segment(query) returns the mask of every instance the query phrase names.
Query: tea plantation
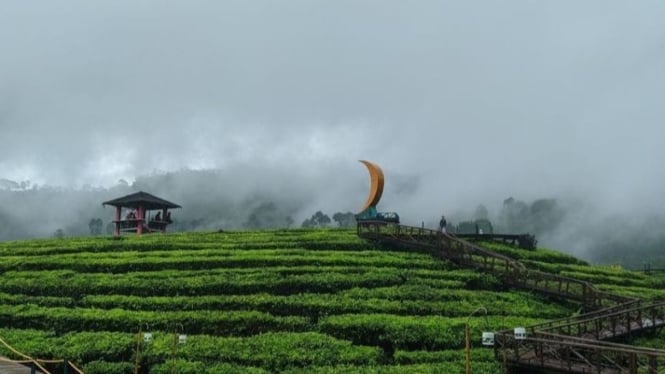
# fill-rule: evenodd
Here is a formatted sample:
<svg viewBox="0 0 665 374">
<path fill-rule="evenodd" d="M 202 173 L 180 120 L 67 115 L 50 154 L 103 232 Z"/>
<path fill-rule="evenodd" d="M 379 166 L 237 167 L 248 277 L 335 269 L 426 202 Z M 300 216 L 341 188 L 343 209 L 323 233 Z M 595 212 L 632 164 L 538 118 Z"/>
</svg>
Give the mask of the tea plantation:
<svg viewBox="0 0 665 374">
<path fill-rule="evenodd" d="M 480 345 L 481 333 L 568 316 L 577 311 L 578 306 L 549 300 L 537 294 L 505 288 L 495 277 L 432 258 L 429 254 L 382 248 L 357 238 L 355 230 L 297 230 L 285 230 L 128 236 L 119 241 L 107 237 L 40 240 L 0 243 L 0 337 L 15 349 L 37 359 L 69 359 L 87 373 L 134 373 L 137 357 L 137 336 L 141 338 L 139 361 L 140 373 L 458 373 L 464 370 L 464 324 L 469 321 L 473 338 L 472 362 L 475 373 L 502 373 L 501 363 L 494 360 L 493 351 Z M 572 257 L 550 250 L 524 251 L 509 246 L 488 243 L 484 246 L 524 261 L 529 267 L 591 281 L 603 290 L 649 298 L 665 296 L 661 279 L 612 267 L 592 267 Z M 0 355 L 16 359 L 22 358 L 2 345 Z M 644 345 L 657 345 L 662 339 L 643 340 Z M 152 334 L 151 342 L 143 342 L 144 331 Z M 489 315 L 477 312 L 483 306 Z"/>
</svg>

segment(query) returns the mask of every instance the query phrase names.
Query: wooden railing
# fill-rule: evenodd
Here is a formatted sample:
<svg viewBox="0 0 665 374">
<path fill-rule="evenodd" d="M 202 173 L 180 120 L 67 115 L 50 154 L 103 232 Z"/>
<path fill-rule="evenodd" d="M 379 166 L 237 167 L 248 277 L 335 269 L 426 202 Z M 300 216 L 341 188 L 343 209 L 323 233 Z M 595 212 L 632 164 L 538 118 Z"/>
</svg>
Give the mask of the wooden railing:
<svg viewBox="0 0 665 374">
<path fill-rule="evenodd" d="M 480 247 L 474 244 L 446 233 L 421 227 L 416 227 L 378 221 L 360 221 L 357 226 L 358 234 L 361 237 L 394 245 L 408 246 L 427 250 L 436 256 L 449 260 L 462 266 L 474 268 L 494 274 L 507 284 L 514 287 L 527 289 L 563 299 L 582 303 L 587 310 L 593 310 L 633 301 L 634 299 L 628 298 L 599 291 L 589 282 L 535 270 L 529 270 L 519 261 L 492 251 Z"/>
<path fill-rule="evenodd" d="M 644 303 L 630 308 L 613 310 L 601 315 L 582 315 L 582 317 L 562 324 L 542 324 L 530 327 L 531 332 L 548 332 L 570 336 L 600 340 L 612 339 L 640 331 L 659 328 L 665 324 L 665 302 L 657 302 L 655 303 Z"/>
<path fill-rule="evenodd" d="M 529 326 L 530 331 L 549 331 L 556 327 L 570 324 L 583 319 L 587 319 L 606 315 L 632 308 L 636 308 L 649 303 L 638 299 L 630 299 L 623 303 L 618 303 L 615 305 L 578 315 L 549 321 Z"/>
<path fill-rule="evenodd" d="M 573 373 L 620 373 L 631 374 L 644 373 L 655 374 L 659 372 L 659 368 L 665 368 L 665 351 L 578 338 L 548 333 L 536 332 L 523 339 L 517 339 L 510 333 L 499 333 L 495 334 L 496 358 L 506 365 L 563 371 Z"/>
<path fill-rule="evenodd" d="M 662 328 L 665 324 L 665 302 L 647 302 L 634 298 L 599 291 L 592 283 L 576 279 L 528 269 L 519 261 L 480 247 L 452 235 L 429 229 L 376 221 L 360 221 L 357 228 L 360 237 L 385 243 L 427 251 L 438 257 L 451 261 L 459 265 L 478 269 L 493 274 L 510 286 L 527 289 L 544 294 L 581 303 L 588 312 L 576 316 L 551 321 L 527 327 L 527 337 L 523 339 L 516 338 L 512 330 L 499 331 L 495 335 L 495 354 L 505 365 L 532 368 L 538 368 L 580 373 L 658 373 L 658 368 L 665 368 L 665 351 L 610 343 L 605 340 Z"/>
</svg>

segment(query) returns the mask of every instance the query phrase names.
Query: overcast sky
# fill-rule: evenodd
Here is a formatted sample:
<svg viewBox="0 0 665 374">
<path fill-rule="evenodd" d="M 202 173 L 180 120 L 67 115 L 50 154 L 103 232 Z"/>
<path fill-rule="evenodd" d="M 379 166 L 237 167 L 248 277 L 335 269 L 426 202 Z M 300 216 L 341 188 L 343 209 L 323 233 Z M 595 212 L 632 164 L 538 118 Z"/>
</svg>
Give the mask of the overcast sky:
<svg viewBox="0 0 665 374">
<path fill-rule="evenodd" d="M 575 195 L 591 198 L 618 211 L 636 206 L 663 210 L 665 120 L 665 1 L 648 1 L 313 1 L 131 1 L 2 1 L 0 5 L 0 178 L 61 186 L 108 185 L 154 171 L 255 166 L 281 170 L 296 177 L 317 173 L 328 184 L 327 199 L 337 198 L 361 183 L 366 188 L 367 174 L 357 159 L 371 159 L 386 171 L 386 198 L 405 191 L 411 196 L 400 201 L 384 199 L 381 204 L 398 210 L 410 206 L 434 209 L 445 206 L 495 202 L 512 195 L 524 199 Z M 364 195 L 353 199 L 353 206 L 362 204 Z"/>
</svg>

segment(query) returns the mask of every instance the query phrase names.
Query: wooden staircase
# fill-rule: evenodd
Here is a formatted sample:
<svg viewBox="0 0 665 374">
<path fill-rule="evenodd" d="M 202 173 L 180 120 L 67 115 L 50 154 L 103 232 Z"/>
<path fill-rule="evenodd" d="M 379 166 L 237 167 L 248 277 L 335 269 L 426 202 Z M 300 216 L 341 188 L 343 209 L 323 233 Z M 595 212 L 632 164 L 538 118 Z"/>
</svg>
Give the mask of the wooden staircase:
<svg viewBox="0 0 665 374">
<path fill-rule="evenodd" d="M 557 298 L 580 303 L 586 312 L 577 316 L 552 321 L 527 327 L 527 338 L 517 339 L 512 330 L 495 332 L 495 356 L 508 368 L 532 369 L 577 373 L 597 373 L 602 374 L 627 373 L 632 374 L 643 373 L 654 374 L 665 371 L 665 351 L 612 343 L 608 340 L 660 329 L 665 325 L 665 302 L 650 302 L 600 291 L 590 282 L 539 271 L 528 269 L 519 261 L 475 245 L 453 235 L 434 230 L 379 221 L 359 221 L 357 227 L 357 234 L 362 238 L 390 245 L 426 251 L 437 257 L 451 261 L 461 266 L 472 268 L 493 274 L 508 286 L 529 290 Z"/>
</svg>

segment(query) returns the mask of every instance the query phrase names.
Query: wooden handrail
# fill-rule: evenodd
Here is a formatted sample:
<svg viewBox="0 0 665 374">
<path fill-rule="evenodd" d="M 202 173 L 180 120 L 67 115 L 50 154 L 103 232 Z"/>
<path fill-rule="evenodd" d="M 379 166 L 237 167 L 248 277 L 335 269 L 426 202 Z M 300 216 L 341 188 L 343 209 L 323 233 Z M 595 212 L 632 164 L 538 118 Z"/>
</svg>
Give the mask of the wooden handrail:
<svg viewBox="0 0 665 374">
<path fill-rule="evenodd" d="M 491 271 L 500 276 L 508 274 L 505 281 L 515 286 L 542 292 L 562 298 L 581 302 L 589 309 L 597 309 L 610 304 L 632 301 L 632 299 L 599 291 L 592 283 L 577 279 L 534 270 L 529 270 L 519 261 L 506 256 L 478 246 L 459 238 L 454 235 L 421 227 L 415 227 L 380 221 L 359 221 L 357 227 L 358 235 L 365 238 L 387 242 L 403 244 L 434 250 L 439 255 L 459 264 Z M 557 283 L 557 287 L 550 287 L 550 282 Z M 483 261 L 475 260 L 474 256 L 482 257 Z M 571 288 L 571 285 L 576 285 L 581 288 Z M 492 266 L 488 266 L 490 257 Z"/>
<path fill-rule="evenodd" d="M 665 358 L 665 351 L 645 348 L 639 348 L 555 333 L 551 331 L 575 327 L 579 332 L 583 325 L 585 334 L 589 332 L 587 324 L 597 329 L 605 326 L 608 321 L 613 321 L 617 318 L 625 317 L 626 332 L 631 332 L 633 328 L 642 329 L 659 327 L 665 325 L 665 320 L 655 320 L 656 314 L 653 308 L 661 308 L 661 315 L 665 315 L 665 302 L 646 304 L 638 298 L 627 297 L 598 290 L 591 282 L 535 270 L 529 270 L 519 261 L 480 247 L 449 234 L 421 227 L 414 227 L 379 221 L 359 221 L 357 228 L 358 235 L 362 238 L 423 249 L 461 265 L 492 272 L 511 285 L 580 302 L 592 311 L 576 316 L 546 322 L 528 327 L 531 336 L 525 340 L 514 339 L 512 330 L 498 331 L 496 336 L 495 355 L 499 358 L 499 350 L 504 358 L 525 349 L 529 342 L 535 343 L 529 353 L 534 357 L 540 356 L 540 367 L 546 367 L 542 352 L 546 348 L 554 353 L 560 350 L 570 353 L 575 349 L 582 348 L 593 351 L 596 356 L 585 359 L 584 352 L 575 352 L 584 363 L 590 365 L 594 362 L 599 371 L 604 359 L 603 352 L 628 356 L 621 357 L 631 362 L 630 373 L 637 372 L 638 355 L 646 355 L 650 372 L 654 371 L 660 357 Z M 552 368 L 568 367 L 572 371 L 572 358 L 561 358 Z M 653 311 L 646 317 L 651 317 L 649 326 L 645 326 L 642 311 Z M 592 331 L 594 337 L 600 337 L 601 331 Z M 615 327 L 609 337 L 618 336 Z M 515 357 L 515 363 L 520 364 L 520 357 Z M 513 345 L 506 347 L 507 342 Z M 631 313 L 638 313 L 634 317 Z"/>
</svg>

